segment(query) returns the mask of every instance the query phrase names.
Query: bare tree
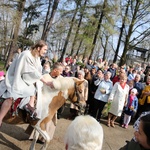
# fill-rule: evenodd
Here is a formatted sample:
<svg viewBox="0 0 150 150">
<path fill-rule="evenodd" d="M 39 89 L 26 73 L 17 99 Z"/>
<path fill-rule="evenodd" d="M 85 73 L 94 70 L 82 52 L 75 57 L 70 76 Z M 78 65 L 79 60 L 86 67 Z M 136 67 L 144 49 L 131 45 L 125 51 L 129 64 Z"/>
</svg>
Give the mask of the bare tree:
<svg viewBox="0 0 150 150">
<path fill-rule="evenodd" d="M 57 10 L 58 5 L 60 0 L 54 0 L 52 8 L 52 10 L 50 13 L 50 9 L 52 1 L 53 0 L 49 0 L 48 9 L 46 16 L 46 18 L 44 22 L 43 30 L 41 39 L 46 40 L 47 40 L 48 34 L 52 25 L 53 20 L 56 12 Z"/>
<path fill-rule="evenodd" d="M 23 8 L 24 10 L 26 0 L 20 0 L 17 2 L 17 6 L 16 15 L 14 19 L 15 19 L 14 27 L 14 31 L 12 40 L 9 53 L 8 52 L 8 56 L 7 61 L 5 66 L 10 62 L 13 56 L 13 52 L 17 49 L 17 40 L 20 26 L 22 18 L 23 12 Z"/>
<path fill-rule="evenodd" d="M 81 6 L 80 15 L 80 16 L 77 28 L 73 42 L 71 51 L 71 55 L 73 55 L 74 51 L 75 44 L 77 40 L 80 28 L 81 24 L 82 24 L 82 20 L 84 15 L 85 8 L 88 0 L 85 0 L 83 6 L 82 8 Z"/>
<path fill-rule="evenodd" d="M 77 0 L 76 3 L 76 8 L 73 15 L 70 25 L 68 33 L 65 41 L 61 56 L 59 60 L 59 61 L 63 62 L 62 61 L 66 52 L 67 47 L 70 37 L 74 23 L 76 15 L 78 11 L 80 3 L 81 3 L 80 0 Z"/>
<path fill-rule="evenodd" d="M 91 52 L 89 58 L 90 59 L 91 59 L 94 51 L 95 46 L 97 39 L 101 26 L 104 15 L 105 9 L 107 5 L 107 0 L 104 0 L 102 9 L 98 23 L 98 25 L 96 29 L 95 34 L 93 39 Z"/>
<path fill-rule="evenodd" d="M 128 15 L 128 11 L 130 4 L 130 0 L 128 0 L 127 5 L 126 3 L 126 8 L 124 16 L 122 18 L 122 25 L 121 25 L 119 37 L 116 50 L 115 53 L 115 55 L 113 61 L 114 62 L 118 61 L 117 60 L 118 55 L 121 42 L 122 36 L 123 36 L 123 32 L 125 28 L 125 24 L 127 13 Z"/>
<path fill-rule="evenodd" d="M 148 26 L 147 26 L 150 22 L 149 14 L 150 14 L 148 10 L 149 8 L 149 1 L 144 1 L 144 3 L 140 0 L 133 0 L 135 1 L 130 1 L 130 10 L 129 17 L 131 17 L 131 21 L 128 28 L 125 29 L 127 30 L 126 32 L 124 45 L 123 52 L 121 57 L 120 64 L 121 65 L 125 64 L 126 60 L 126 55 L 129 50 L 133 48 L 138 44 L 143 41 L 146 37 L 150 35 L 150 27 Z M 143 29 L 145 24 L 145 29 L 143 30 L 139 29 L 142 27 L 143 27 Z M 132 38 L 132 37 L 134 33 L 134 38 Z M 135 34 L 136 33 L 138 34 Z"/>
</svg>

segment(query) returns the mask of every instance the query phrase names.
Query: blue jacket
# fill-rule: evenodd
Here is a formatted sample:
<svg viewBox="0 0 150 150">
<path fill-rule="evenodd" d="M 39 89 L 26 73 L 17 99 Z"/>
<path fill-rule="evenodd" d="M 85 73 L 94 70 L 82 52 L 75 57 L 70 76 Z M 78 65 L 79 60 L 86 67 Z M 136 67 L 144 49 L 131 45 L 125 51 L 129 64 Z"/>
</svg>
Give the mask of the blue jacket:
<svg viewBox="0 0 150 150">
<path fill-rule="evenodd" d="M 135 96 L 133 100 L 131 105 L 135 109 L 133 111 L 136 112 L 138 108 L 138 98 Z M 129 97 L 128 98 L 127 106 L 126 107 L 125 110 L 128 110 L 129 107 L 130 101 Z M 131 111 L 132 111 L 132 110 Z"/>
<path fill-rule="evenodd" d="M 98 87 L 95 93 L 94 98 L 101 101 L 106 102 L 108 101 L 108 98 L 113 86 L 112 81 L 111 80 L 105 81 L 106 80 L 102 80 L 100 81 L 99 79 L 95 81 L 95 85 L 98 85 Z M 103 95 L 100 91 L 101 88 L 104 88 L 106 91 L 105 95 L 104 93 Z"/>
</svg>

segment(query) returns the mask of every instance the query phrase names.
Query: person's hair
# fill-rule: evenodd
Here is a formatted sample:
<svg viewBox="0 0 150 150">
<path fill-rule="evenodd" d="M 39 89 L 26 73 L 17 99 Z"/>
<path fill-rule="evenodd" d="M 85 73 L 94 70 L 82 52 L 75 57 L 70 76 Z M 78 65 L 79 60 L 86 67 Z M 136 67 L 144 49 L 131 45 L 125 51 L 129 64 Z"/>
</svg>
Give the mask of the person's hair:
<svg viewBox="0 0 150 150">
<path fill-rule="evenodd" d="M 150 76 L 147 76 L 146 81 L 147 82 L 150 78 Z"/>
<path fill-rule="evenodd" d="M 44 65 L 47 64 L 51 67 L 51 62 L 49 61 L 45 61 Z"/>
<path fill-rule="evenodd" d="M 47 46 L 46 42 L 42 40 L 40 40 L 36 42 L 31 48 L 31 50 L 34 50 L 38 48 L 38 47 L 41 48 L 44 46 Z"/>
<path fill-rule="evenodd" d="M 19 48 L 12 53 L 16 54 L 14 53 L 19 53 L 19 49 L 21 53 L 22 49 L 20 48 Z"/>
<path fill-rule="evenodd" d="M 140 74 L 136 74 L 135 79 L 137 76 L 140 80 L 141 78 Z"/>
<path fill-rule="evenodd" d="M 111 77 L 112 73 L 109 71 L 108 71 L 103 75 L 110 75 Z"/>
<path fill-rule="evenodd" d="M 67 149 L 68 150 L 100 150 L 102 149 L 103 139 L 103 129 L 99 122 L 98 122 L 92 117 L 88 115 L 84 116 L 79 116 L 74 119 L 69 126 L 66 133 L 65 138 L 65 142 Z"/>
<path fill-rule="evenodd" d="M 59 67 L 63 67 L 63 65 L 59 62 L 57 62 L 53 64 L 52 69 L 55 70 L 53 69 L 58 69 Z"/>
<path fill-rule="evenodd" d="M 97 72 L 100 71 L 104 74 L 104 73 L 103 69 L 99 68 L 97 71 Z"/>
<path fill-rule="evenodd" d="M 143 127 L 143 130 L 147 138 L 147 142 L 150 147 L 150 114 L 148 114 L 146 115 L 142 117 L 141 117 L 140 121 L 142 121 L 143 125 L 142 123 Z"/>
<path fill-rule="evenodd" d="M 42 40 L 37 41 L 32 47 L 31 45 L 31 49 L 29 50 L 31 50 L 31 54 L 35 57 L 38 52 L 38 48 L 40 48 L 40 49 L 45 46 L 47 46 L 46 42 Z"/>
<path fill-rule="evenodd" d="M 121 73 L 119 77 L 121 78 L 119 79 L 127 79 L 127 77 L 126 73 Z"/>
<path fill-rule="evenodd" d="M 79 74 L 80 74 L 84 77 L 85 76 L 85 72 L 83 70 L 79 70 L 78 73 Z"/>
</svg>

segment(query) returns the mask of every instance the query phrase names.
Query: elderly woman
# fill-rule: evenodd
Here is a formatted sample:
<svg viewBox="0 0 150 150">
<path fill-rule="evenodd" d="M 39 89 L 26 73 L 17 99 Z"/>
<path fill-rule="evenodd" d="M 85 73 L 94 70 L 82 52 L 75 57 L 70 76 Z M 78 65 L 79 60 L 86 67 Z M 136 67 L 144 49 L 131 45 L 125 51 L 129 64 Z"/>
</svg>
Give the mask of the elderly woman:
<svg viewBox="0 0 150 150">
<path fill-rule="evenodd" d="M 112 127 L 115 127 L 114 123 L 118 116 L 121 116 L 124 106 L 126 105 L 129 92 L 129 87 L 126 82 L 127 82 L 127 78 L 126 74 L 122 74 L 120 77 L 120 81 L 115 83 L 115 85 L 114 85 L 108 100 L 110 103 L 111 101 L 111 105 L 108 116 L 108 126 L 109 128 L 111 124 Z"/>
<path fill-rule="evenodd" d="M 105 73 L 104 78 L 105 79 L 99 80 L 101 79 L 97 79 L 95 82 L 95 85 L 99 86 L 98 87 L 95 93 L 94 98 L 94 106 L 92 114 L 93 117 L 97 119 L 97 121 L 100 121 L 102 111 L 105 105 L 108 101 L 108 98 L 113 86 L 113 84 L 111 80 L 110 81 L 111 75 L 111 71 L 110 73 L 109 71 Z M 103 76 L 103 74 L 100 75 Z"/>
<path fill-rule="evenodd" d="M 83 80 L 85 81 L 82 83 L 84 87 L 84 90 L 82 91 L 82 95 L 84 99 L 84 102 L 82 102 L 83 104 L 83 108 L 79 108 L 83 110 L 79 110 L 77 106 L 75 106 L 72 102 L 70 106 L 70 111 L 73 115 L 73 117 L 78 116 L 76 115 L 84 114 L 85 109 L 86 105 L 86 102 L 88 98 L 88 81 L 84 79 L 85 74 L 83 70 L 79 70 L 78 73 L 78 79 Z"/>
<path fill-rule="evenodd" d="M 89 116 L 79 116 L 75 118 L 69 126 L 66 133 L 65 138 L 65 142 L 66 150 L 100 150 L 102 149 L 103 139 L 103 129 L 102 127 L 93 117 Z"/>
</svg>

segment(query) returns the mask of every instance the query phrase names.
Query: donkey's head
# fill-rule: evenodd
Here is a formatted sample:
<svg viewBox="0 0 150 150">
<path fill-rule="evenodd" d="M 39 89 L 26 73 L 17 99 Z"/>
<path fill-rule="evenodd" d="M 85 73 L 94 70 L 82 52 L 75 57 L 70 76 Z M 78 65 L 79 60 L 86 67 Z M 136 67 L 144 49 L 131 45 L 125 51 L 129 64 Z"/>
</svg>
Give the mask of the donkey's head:
<svg viewBox="0 0 150 150">
<path fill-rule="evenodd" d="M 76 78 L 74 78 L 75 83 L 74 81 L 74 87 L 70 89 L 69 96 L 70 101 L 76 105 L 76 106 L 81 107 L 85 101 L 83 96 L 84 88 L 84 83 L 83 85 L 84 80 L 82 80 L 82 81 Z"/>
</svg>

